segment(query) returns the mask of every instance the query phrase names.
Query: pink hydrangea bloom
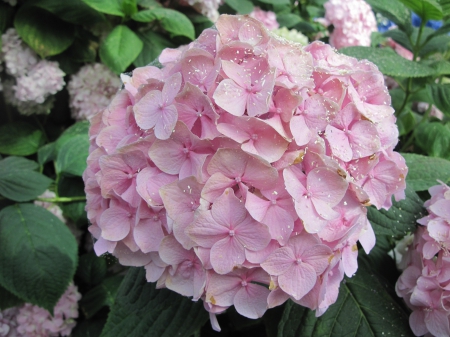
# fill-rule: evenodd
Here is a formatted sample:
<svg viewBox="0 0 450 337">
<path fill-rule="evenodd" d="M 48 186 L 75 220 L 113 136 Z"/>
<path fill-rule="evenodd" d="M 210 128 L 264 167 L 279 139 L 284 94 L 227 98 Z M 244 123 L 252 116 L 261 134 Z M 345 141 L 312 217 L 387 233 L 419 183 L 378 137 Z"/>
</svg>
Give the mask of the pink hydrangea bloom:
<svg viewBox="0 0 450 337">
<path fill-rule="evenodd" d="M 19 307 L 15 307 L 1 311 L 0 312 L 0 336 L 3 337 L 17 337 L 22 336 L 18 333 L 17 329 L 18 324 L 16 320 L 17 315 L 19 311 Z"/>
<path fill-rule="evenodd" d="M 48 337 L 69 336 L 76 323 L 75 319 L 78 318 L 78 301 L 82 298 L 75 285 L 70 284 L 55 306 L 52 315 L 46 310 L 37 306 L 27 303 L 22 306 L 9 309 L 0 312 L 0 337 Z"/>
<path fill-rule="evenodd" d="M 409 320 L 411 328 L 416 336 L 429 335 L 442 337 L 450 335 L 450 328 L 448 299 L 450 295 L 449 282 L 450 260 L 448 253 L 450 246 L 450 187 L 442 183 L 429 189 L 431 198 L 424 203 L 429 215 L 416 221 L 421 225 L 414 235 L 414 240 L 408 247 L 400 263 L 403 271 L 396 284 L 396 291 L 398 296 L 403 298 L 412 312 Z"/>
<path fill-rule="evenodd" d="M 216 22 L 219 16 L 218 8 L 223 2 L 223 0 L 181 0 L 180 3 L 182 5 L 186 5 L 186 4 L 191 6 L 196 10 L 208 18 L 213 22 Z"/>
<path fill-rule="evenodd" d="M 67 86 L 69 92 L 72 117 L 77 120 L 82 120 L 87 119 L 106 108 L 112 98 L 117 92 L 121 84 L 119 77 L 117 76 L 103 64 L 97 63 L 84 65 L 77 73 L 72 76 Z"/>
<path fill-rule="evenodd" d="M 398 133 L 383 76 L 372 63 L 341 55 L 328 45 L 318 42 L 303 46 L 272 35 L 260 22 L 250 17 L 222 15 L 216 23 L 217 30 L 207 29 L 190 45 L 163 51 L 160 57 L 161 69 L 150 66 L 135 69 L 131 75 L 123 75 L 124 87 L 105 110 L 92 118 L 90 133 L 91 149 L 84 177 L 90 231 L 97 240 L 94 247 L 96 254 L 113 253 L 123 265 L 145 266 L 147 280 L 197 300 L 202 299 L 215 329 L 221 329 L 215 316 L 233 305 L 240 314 L 251 318 L 261 317 L 267 308 L 279 305 L 289 299 L 323 314 L 336 300 L 344 274 L 350 277 L 357 271 L 357 241 L 369 252 L 375 243 L 375 237 L 367 216 L 367 204 L 389 209 L 392 196 L 402 198 L 407 170 L 402 157 L 394 151 Z"/>
<path fill-rule="evenodd" d="M 330 0 L 324 4 L 325 10 L 325 19 L 335 27 L 330 37 L 330 44 L 339 49 L 343 47 L 354 46 L 370 46 L 371 38 L 371 33 L 377 31 L 377 26 L 375 16 L 370 7 L 364 0 Z"/>
<path fill-rule="evenodd" d="M 250 12 L 249 16 L 262 22 L 267 29 L 271 30 L 278 29 L 279 27 L 279 23 L 277 22 L 276 15 L 274 12 L 270 11 L 265 11 L 258 7 L 255 7 L 251 13 Z"/>
</svg>

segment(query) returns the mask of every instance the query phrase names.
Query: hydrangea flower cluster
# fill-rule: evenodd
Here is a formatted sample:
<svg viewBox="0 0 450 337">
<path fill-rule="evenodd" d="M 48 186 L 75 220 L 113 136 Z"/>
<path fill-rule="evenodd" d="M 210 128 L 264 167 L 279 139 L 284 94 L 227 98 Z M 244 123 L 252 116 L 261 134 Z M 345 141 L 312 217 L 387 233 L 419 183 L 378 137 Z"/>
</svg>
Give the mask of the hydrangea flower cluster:
<svg viewBox="0 0 450 337">
<path fill-rule="evenodd" d="M 449 281 L 450 259 L 449 255 L 450 241 L 450 187 L 444 184 L 429 188 L 431 198 L 424 203 L 429 214 L 416 222 L 421 225 L 414 235 L 414 240 L 403 257 L 400 265 L 404 270 L 396 284 L 396 294 L 404 299 L 409 308 L 413 311 L 409 320 L 411 328 L 416 336 L 430 335 L 442 337 L 450 335 L 449 319 L 450 313 L 448 302 L 450 295 Z"/>
<path fill-rule="evenodd" d="M 15 84 L 12 86 L 13 96 L 9 98 L 9 103 L 14 104 L 22 114 L 27 114 L 39 112 L 46 113 L 49 109 L 32 109 L 36 106 L 45 102 L 48 97 L 61 90 L 65 84 L 64 79 L 64 73 L 59 67 L 57 62 L 44 60 L 40 60 L 37 54 L 21 40 L 15 29 L 10 28 L 2 36 L 2 58 L 5 63 L 6 72 L 15 78 Z"/>
<path fill-rule="evenodd" d="M 338 49 L 350 46 L 370 46 L 371 40 L 371 33 L 377 31 L 377 23 L 373 12 L 369 4 L 362 0 L 330 0 L 324 4 L 325 10 L 325 18 L 334 26 L 334 30 L 330 35 L 330 44 Z"/>
<path fill-rule="evenodd" d="M 182 0 L 180 4 L 186 3 L 208 18 L 213 22 L 216 22 L 219 16 L 218 8 L 223 2 L 223 0 Z"/>
<path fill-rule="evenodd" d="M 109 104 L 112 98 L 117 92 L 121 85 L 120 79 L 110 70 L 105 65 L 98 63 L 84 65 L 77 74 L 73 75 L 67 86 L 70 98 L 70 104 L 72 116 L 75 120 L 87 120 L 95 114 L 104 110 Z"/>
<path fill-rule="evenodd" d="M 91 146 L 84 178 L 90 231 L 97 240 L 94 247 L 98 255 L 108 252 L 115 255 L 123 265 L 145 266 L 147 280 L 197 300 L 202 299 L 215 329 L 219 329 L 215 315 L 233 305 L 240 314 L 250 318 L 261 317 L 267 308 L 283 304 L 288 298 L 321 314 L 337 299 L 339 285 L 345 274 L 352 276 L 357 270 L 357 241 L 369 252 L 376 241 L 367 216 L 366 204 L 389 209 L 392 195 L 403 197 L 407 170 L 404 159 L 394 151 L 398 133 L 383 76 L 372 63 L 338 54 L 331 46 L 317 41 L 305 47 L 274 36 L 258 21 L 247 16 L 222 16 L 216 22 L 217 30 L 207 29 L 193 43 L 178 49 L 165 49 L 159 57 L 162 69 L 150 66 L 135 69 L 131 75 L 122 75 L 124 86 L 105 111 L 91 119 L 90 138 Z"/>
<path fill-rule="evenodd" d="M 272 33 L 276 35 L 289 41 L 295 42 L 304 45 L 308 44 L 308 37 L 304 35 L 300 32 L 295 29 L 289 29 L 285 27 L 283 27 L 276 29 L 272 30 Z"/>
<path fill-rule="evenodd" d="M 277 21 L 276 15 L 274 12 L 270 11 L 265 11 L 263 10 L 259 7 L 254 7 L 253 11 L 249 14 L 249 16 L 263 23 L 267 29 L 272 30 L 278 29 L 279 28 L 279 24 Z"/>
<path fill-rule="evenodd" d="M 78 301 L 82 298 L 76 286 L 71 283 L 68 288 L 55 306 L 53 316 L 46 310 L 37 306 L 27 303 L 22 306 L 9 309 L 0 312 L 0 337 L 42 337 L 65 336 L 69 336 L 76 323 L 75 319 L 78 317 Z"/>
</svg>

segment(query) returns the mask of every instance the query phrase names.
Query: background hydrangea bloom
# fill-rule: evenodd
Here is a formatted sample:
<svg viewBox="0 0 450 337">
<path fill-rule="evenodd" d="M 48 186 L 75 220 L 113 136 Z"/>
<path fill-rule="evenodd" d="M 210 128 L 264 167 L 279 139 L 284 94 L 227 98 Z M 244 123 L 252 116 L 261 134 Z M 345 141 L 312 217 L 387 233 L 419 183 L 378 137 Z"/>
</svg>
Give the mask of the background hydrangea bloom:
<svg viewBox="0 0 450 337">
<path fill-rule="evenodd" d="M 299 32 L 295 29 L 289 29 L 285 27 L 283 27 L 276 29 L 272 30 L 272 34 L 273 33 L 287 40 L 305 45 L 308 44 L 308 38 L 300 32 Z"/>
<path fill-rule="evenodd" d="M 371 7 L 364 0 L 330 0 L 324 4 L 325 10 L 325 19 L 334 26 L 334 30 L 330 35 L 330 44 L 338 49 L 343 47 L 352 46 L 370 46 L 371 39 L 371 33 L 377 31 L 377 25 L 374 13 L 372 11 Z"/>
<path fill-rule="evenodd" d="M 250 12 L 249 16 L 263 23 L 267 29 L 272 30 L 278 29 L 279 27 L 279 23 L 277 22 L 276 15 L 274 12 L 270 11 L 265 11 L 263 10 L 259 7 L 255 7 L 251 13 Z"/>
<path fill-rule="evenodd" d="M 78 301 L 82 298 L 75 285 L 70 284 L 55 306 L 53 316 L 46 310 L 37 306 L 27 303 L 22 306 L 9 309 L 0 312 L 0 336 L 5 337 L 46 337 L 69 336 L 76 323 L 75 319 L 78 317 Z"/>
<path fill-rule="evenodd" d="M 239 313 L 251 318 L 261 317 L 267 308 L 281 304 L 289 298 L 322 314 L 337 299 L 339 284 L 346 273 L 350 278 L 357 270 L 357 241 L 369 252 L 375 243 L 375 237 L 367 216 L 366 205 L 373 204 L 378 208 L 390 208 L 392 194 L 398 199 L 404 197 L 406 166 L 402 157 L 394 151 L 398 135 L 389 96 L 382 75 L 372 63 L 341 55 L 328 45 L 318 41 L 306 46 L 279 38 L 250 16 L 222 16 L 216 21 L 217 30 L 207 29 L 192 43 L 179 49 L 163 51 L 160 57 L 161 69 L 151 66 L 138 68 L 130 75 L 121 76 L 125 85 L 105 110 L 91 119 L 90 139 L 91 143 L 88 166 L 83 176 L 86 188 L 89 229 L 97 240 L 94 247 L 97 254 L 112 253 L 125 265 L 146 267 L 147 280 L 204 302 L 214 328 L 219 329 L 215 316 L 233 304 Z"/>
<path fill-rule="evenodd" d="M 107 107 L 112 97 L 115 95 L 121 84 L 119 77 L 117 76 L 103 64 L 97 63 L 83 66 L 76 74 L 72 75 L 67 87 L 70 97 L 70 103 L 72 118 L 79 120 L 87 119 Z"/>
</svg>

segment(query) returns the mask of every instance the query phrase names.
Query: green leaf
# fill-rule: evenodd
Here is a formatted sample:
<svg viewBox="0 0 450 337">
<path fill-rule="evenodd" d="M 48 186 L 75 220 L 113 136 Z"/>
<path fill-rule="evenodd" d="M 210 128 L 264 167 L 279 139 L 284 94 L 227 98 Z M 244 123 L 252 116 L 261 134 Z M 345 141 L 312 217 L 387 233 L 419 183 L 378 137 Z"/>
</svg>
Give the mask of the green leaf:
<svg viewBox="0 0 450 337">
<path fill-rule="evenodd" d="M 60 221 L 57 217 L 42 207 L 31 204 L 17 204 L 5 208 L 0 211 L 0 263 L 0 284 L 15 295 L 30 303 L 41 306 L 51 312 L 54 306 L 65 291 L 75 272 L 77 261 L 77 245 L 74 237 L 65 224 Z"/>
<path fill-rule="evenodd" d="M 365 0 L 371 6 L 374 11 L 379 13 L 395 23 L 404 31 L 409 35 L 412 33 L 411 14 L 409 10 L 402 3 L 398 1 L 386 0 Z"/>
<path fill-rule="evenodd" d="M 291 28 L 302 21 L 302 19 L 297 15 L 292 13 L 288 13 L 286 14 L 282 14 L 277 16 L 277 20 L 281 27 L 286 26 L 284 27 Z"/>
<path fill-rule="evenodd" d="M 410 61 L 400 56 L 390 48 L 379 48 L 355 46 L 353 47 L 348 47 L 340 49 L 339 52 L 349 56 L 355 57 L 359 59 L 366 59 L 376 64 L 382 73 L 389 76 L 400 77 L 423 77 L 430 76 L 435 74 L 435 70 L 425 65 L 420 64 L 416 62 Z"/>
<path fill-rule="evenodd" d="M 277 5 L 284 4 L 290 4 L 290 1 L 288 0 L 259 0 L 259 2 L 270 4 L 272 5 L 277 4 Z"/>
<path fill-rule="evenodd" d="M 375 336 L 379 337 L 390 336 L 414 336 L 409 327 L 408 316 L 388 292 L 384 283 L 374 275 L 366 261 L 360 258 L 358 270 L 355 276 L 350 279 L 346 277 L 340 286 L 338 299 L 335 304 L 331 305 L 323 315 L 317 318 L 313 311 L 289 301 L 286 306 L 278 328 L 278 337 L 299 337 L 308 336 L 312 337 L 333 336 Z"/>
<path fill-rule="evenodd" d="M 175 46 L 173 43 L 161 35 L 151 31 L 148 31 L 144 33 L 138 33 L 138 35 L 144 44 L 143 48 L 141 52 L 134 62 L 135 67 L 139 67 L 145 66 L 157 60 L 163 49 L 168 48 L 174 48 Z"/>
<path fill-rule="evenodd" d="M 18 306 L 24 303 L 25 302 L 10 292 L 0 285 L 0 310 L 4 310 L 13 307 Z"/>
<path fill-rule="evenodd" d="M 446 115 L 450 118 L 450 84 L 428 84 L 427 89 L 429 94 L 432 98 L 435 106 L 440 110 Z"/>
<path fill-rule="evenodd" d="M 434 158 L 416 154 L 402 153 L 402 155 L 405 159 L 409 170 L 408 174 L 406 178 L 407 185 L 415 191 L 424 191 L 433 186 L 438 184 L 438 179 L 446 183 L 450 181 L 450 161 L 440 158 Z"/>
<path fill-rule="evenodd" d="M 443 17 L 446 19 L 450 14 L 450 0 L 440 0 L 440 4 L 443 12 Z"/>
<path fill-rule="evenodd" d="M 254 7 L 253 3 L 251 1 L 247 0 L 225 0 L 226 4 L 229 6 L 239 14 L 248 14 L 252 12 Z"/>
<path fill-rule="evenodd" d="M 67 173 L 78 176 L 82 176 L 83 173 L 87 166 L 86 162 L 89 152 L 89 138 L 85 135 L 79 135 L 72 138 L 63 144 L 58 152 L 55 164 L 55 167 L 58 173 Z"/>
<path fill-rule="evenodd" d="M 104 326 L 106 322 L 106 318 L 97 318 L 99 319 L 82 320 L 81 322 L 79 321 L 73 330 L 70 336 L 73 337 L 99 337 Z"/>
<path fill-rule="evenodd" d="M 76 277 L 81 281 L 86 284 L 90 286 L 95 286 L 99 284 L 103 281 L 106 276 L 107 270 L 107 265 L 106 261 L 104 257 L 99 257 L 93 252 L 82 255 L 81 257 L 80 257 L 76 273 Z"/>
<path fill-rule="evenodd" d="M 439 122 L 433 122 L 431 123 L 426 123 L 419 126 L 415 131 L 415 144 L 419 146 L 425 153 L 432 157 L 438 157 L 450 160 L 450 128 L 444 125 Z"/>
<path fill-rule="evenodd" d="M 123 276 L 116 275 L 106 279 L 100 284 L 89 291 L 84 295 L 79 303 L 80 307 L 84 314 L 88 319 L 95 315 L 97 312 L 105 306 L 112 306 L 114 303 L 116 295 L 120 285 L 123 280 Z"/>
<path fill-rule="evenodd" d="M 104 63 L 112 70 L 117 73 L 123 72 L 136 58 L 140 53 L 143 47 L 143 43 L 135 33 L 126 26 L 122 25 L 118 25 L 114 29 L 106 38 L 101 45 L 99 50 L 99 54 L 102 61 Z"/>
<path fill-rule="evenodd" d="M 421 48 L 419 52 L 419 56 L 423 57 L 432 54 L 440 52 L 442 52 L 442 53 L 447 51 L 450 44 L 450 36 L 446 35 L 440 35 L 431 39 Z"/>
<path fill-rule="evenodd" d="M 51 13 L 45 10 L 31 6 L 23 6 L 18 12 L 15 17 L 14 24 L 17 32 L 24 41 L 27 44 L 43 58 L 46 57 L 59 54 L 65 50 L 73 43 L 75 36 L 74 26 L 60 19 Z"/>
<path fill-rule="evenodd" d="M 0 126 L 0 153 L 10 155 L 27 156 L 35 153 L 44 141 L 44 135 L 38 128 L 24 122 L 14 122 Z"/>
<path fill-rule="evenodd" d="M 425 60 L 421 62 L 427 62 L 426 64 L 434 69 L 435 69 L 435 76 L 448 75 L 450 75 L 450 62 L 443 60 L 435 61 Z"/>
<path fill-rule="evenodd" d="M 368 208 L 368 218 L 373 228 L 376 235 L 388 235 L 396 237 L 402 237 L 407 234 L 415 231 L 416 221 L 424 216 L 425 212 L 423 208 L 423 203 L 419 197 L 410 186 L 408 186 L 405 192 L 406 196 L 405 200 L 397 201 L 393 200 L 393 206 L 388 210 L 382 209 L 378 210 L 373 206 Z"/>
<path fill-rule="evenodd" d="M 124 15 L 130 16 L 134 14 L 138 11 L 136 0 L 122 0 L 122 11 L 126 14 Z"/>
<path fill-rule="evenodd" d="M 85 25 L 94 24 L 103 21 L 105 21 L 105 17 L 100 13 L 89 6 L 81 0 L 33 0 L 32 3 L 27 3 L 27 5 L 39 7 L 52 13 L 62 20 L 72 23 L 77 24 Z"/>
<path fill-rule="evenodd" d="M 112 307 L 105 327 L 102 333 L 101 337 L 147 337 L 156 336 L 161 337 L 184 336 L 190 336 L 207 321 L 208 317 L 207 312 L 204 310 L 202 301 L 194 302 L 190 299 L 179 295 L 172 291 L 165 289 L 155 289 L 155 284 L 146 282 L 145 271 L 143 268 L 130 268 L 120 288 L 116 297 L 115 303 Z"/>
<path fill-rule="evenodd" d="M 81 0 L 86 4 L 99 12 L 107 14 L 119 16 L 124 17 L 125 15 L 122 8 L 122 1 L 120 0 Z"/>
<path fill-rule="evenodd" d="M 397 120 L 397 124 L 400 136 L 405 135 L 412 131 L 417 123 L 415 115 L 411 110 L 407 109 L 406 108 L 398 118 Z"/>
<path fill-rule="evenodd" d="M 443 16 L 442 8 L 437 1 L 433 0 L 399 0 L 419 16 L 425 21 L 432 20 L 441 20 Z"/>
<path fill-rule="evenodd" d="M 84 188 L 84 183 L 81 177 L 75 177 L 71 176 L 61 175 L 57 186 L 58 192 L 59 197 L 77 197 L 85 195 Z M 62 203 L 59 205 L 63 212 L 64 217 L 68 218 L 78 225 L 83 225 L 87 224 L 87 215 L 85 209 L 86 205 L 86 201 L 72 201 L 74 202 Z"/>
<path fill-rule="evenodd" d="M 141 11 L 133 15 L 132 18 L 133 20 L 141 22 L 151 22 L 155 20 L 159 20 L 161 25 L 166 31 L 170 33 L 171 37 L 178 36 L 184 36 L 190 38 L 191 40 L 195 39 L 195 31 L 194 27 L 192 23 L 187 16 L 180 12 L 171 9 L 163 8 L 153 8 L 155 9 Z"/>
<path fill-rule="evenodd" d="M 10 169 L 14 167 L 14 170 L 29 170 L 33 171 L 38 169 L 39 168 L 39 164 L 34 161 L 25 158 L 12 156 L 10 157 L 4 158 L 4 159 L 0 161 L 0 163 L 4 163 L 1 165 L 7 165 Z"/>
<path fill-rule="evenodd" d="M 27 201 L 34 199 L 45 191 L 51 183 L 51 179 L 29 168 L 21 168 L 21 165 L 31 165 L 19 160 L 23 158 L 11 157 L 7 157 L 7 158 L 0 160 L 0 194 L 4 197 L 18 202 Z"/>
<path fill-rule="evenodd" d="M 83 122 L 78 122 L 72 125 L 63 132 L 59 137 L 55 143 L 55 149 L 56 153 L 58 153 L 63 145 L 72 138 L 79 135 L 83 135 L 87 137 L 88 137 L 88 134 L 90 125 L 88 121 L 81 121 Z"/>
<path fill-rule="evenodd" d="M 37 153 L 38 157 L 38 161 L 40 165 L 43 165 L 50 161 L 54 160 L 56 152 L 55 151 L 55 143 L 53 142 L 45 145 L 40 148 L 39 149 Z"/>
</svg>

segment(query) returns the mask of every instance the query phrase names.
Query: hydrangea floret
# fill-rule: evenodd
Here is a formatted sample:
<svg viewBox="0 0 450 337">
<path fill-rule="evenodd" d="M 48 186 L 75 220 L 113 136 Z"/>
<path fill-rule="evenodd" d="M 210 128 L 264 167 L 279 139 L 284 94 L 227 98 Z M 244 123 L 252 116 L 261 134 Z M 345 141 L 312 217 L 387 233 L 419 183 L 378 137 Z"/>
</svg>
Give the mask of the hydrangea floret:
<svg viewBox="0 0 450 337">
<path fill-rule="evenodd" d="M 334 29 L 330 36 L 329 40 L 331 45 L 338 49 L 350 46 L 371 46 L 371 32 L 378 32 L 376 18 L 370 6 L 363 0 L 330 0 L 324 4 L 325 10 L 325 19 L 334 26 Z"/>
<path fill-rule="evenodd" d="M 109 251 L 125 266 L 145 266 L 147 280 L 197 300 L 202 299 L 215 329 L 220 330 L 216 316 L 233 305 L 240 314 L 250 318 L 260 318 L 267 309 L 281 304 L 290 299 L 321 314 L 336 300 L 340 283 L 345 274 L 350 277 L 357 271 L 358 240 L 368 253 L 375 244 L 375 236 L 367 217 L 366 205 L 389 209 L 392 195 L 398 199 L 404 197 L 406 167 L 404 159 L 394 151 L 398 135 L 390 99 L 382 75 L 372 63 L 339 54 L 330 46 L 317 41 L 307 46 L 287 41 L 271 34 L 260 22 L 250 17 L 221 15 L 214 29 L 207 29 L 189 46 L 164 50 L 158 59 L 163 67 L 148 66 L 135 69 L 132 74 L 122 75 L 124 86 L 104 111 L 91 119 L 89 163 L 84 175 L 90 231 L 97 240 L 94 247 L 98 256 Z"/>
<path fill-rule="evenodd" d="M 0 336 L 5 337 L 48 337 L 69 336 L 76 323 L 75 319 L 78 318 L 78 302 L 81 298 L 81 294 L 79 293 L 77 288 L 74 284 L 70 284 L 55 306 L 52 316 L 46 309 L 27 303 L 19 307 L 10 308 L 0 312 Z"/>
<path fill-rule="evenodd" d="M 113 97 L 117 92 L 121 85 L 120 79 L 111 70 L 101 63 L 94 63 L 83 66 L 76 74 L 72 75 L 67 87 L 70 98 L 69 106 L 70 104 L 72 118 L 76 120 L 86 120 L 90 117 L 102 111 L 106 108 Z"/>
<path fill-rule="evenodd" d="M 402 257 L 400 264 L 403 271 L 396 284 L 397 295 L 403 298 L 408 307 L 412 310 L 409 320 L 411 328 L 416 336 L 429 335 L 442 337 L 450 335 L 450 327 L 449 320 L 450 310 L 448 304 L 448 299 L 450 295 L 449 281 L 450 259 L 449 255 L 450 241 L 450 187 L 442 183 L 428 189 L 431 197 L 424 205 L 429 214 L 417 221 L 420 225 L 414 236 L 413 240 Z"/>
</svg>

